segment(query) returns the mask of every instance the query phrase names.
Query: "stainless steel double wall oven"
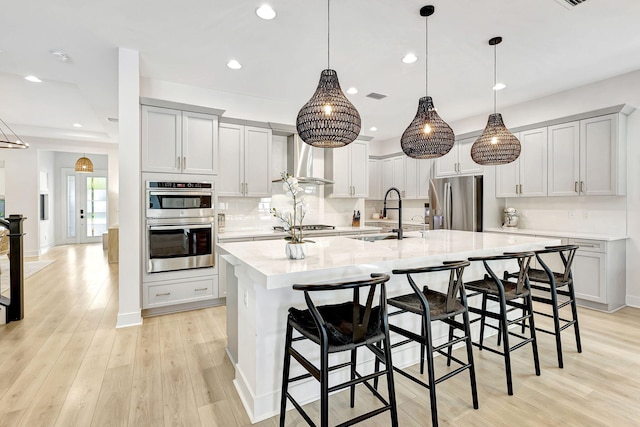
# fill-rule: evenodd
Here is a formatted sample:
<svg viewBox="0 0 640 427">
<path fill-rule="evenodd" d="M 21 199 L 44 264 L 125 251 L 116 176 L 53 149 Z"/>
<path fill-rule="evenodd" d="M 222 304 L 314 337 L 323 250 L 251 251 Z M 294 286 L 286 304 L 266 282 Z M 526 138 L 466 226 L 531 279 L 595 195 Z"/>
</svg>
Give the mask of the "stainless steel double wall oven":
<svg viewBox="0 0 640 427">
<path fill-rule="evenodd" d="M 146 255 L 146 273 L 152 273 L 208 267 L 213 267 L 215 263 L 214 248 L 215 241 L 214 218 L 214 196 L 212 183 L 207 182 L 146 181 Z"/>
</svg>

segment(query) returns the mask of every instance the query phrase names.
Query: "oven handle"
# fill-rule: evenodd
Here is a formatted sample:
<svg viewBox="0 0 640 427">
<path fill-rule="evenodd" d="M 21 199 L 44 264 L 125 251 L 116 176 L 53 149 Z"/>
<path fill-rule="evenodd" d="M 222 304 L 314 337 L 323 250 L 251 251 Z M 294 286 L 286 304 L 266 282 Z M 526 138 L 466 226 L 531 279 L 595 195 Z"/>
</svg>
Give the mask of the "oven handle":
<svg viewBox="0 0 640 427">
<path fill-rule="evenodd" d="M 163 191 L 153 190 L 148 192 L 150 196 L 208 196 L 212 196 L 214 192 L 210 191 Z"/>
<path fill-rule="evenodd" d="M 204 225 L 149 225 L 146 227 L 150 230 L 170 230 L 191 229 L 203 229 L 212 228 L 212 224 L 206 224 Z"/>
</svg>

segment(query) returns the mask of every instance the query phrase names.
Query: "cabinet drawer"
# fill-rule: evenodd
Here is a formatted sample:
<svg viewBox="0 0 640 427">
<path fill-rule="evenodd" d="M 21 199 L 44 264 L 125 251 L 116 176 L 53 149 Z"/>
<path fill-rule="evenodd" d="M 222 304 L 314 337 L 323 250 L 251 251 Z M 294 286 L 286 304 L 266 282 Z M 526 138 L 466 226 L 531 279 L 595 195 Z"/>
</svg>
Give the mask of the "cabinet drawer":
<svg viewBox="0 0 640 427">
<path fill-rule="evenodd" d="M 593 252 L 606 253 L 606 241 L 593 240 L 583 239 L 569 239 L 569 244 L 579 245 L 579 251 Z"/>
<path fill-rule="evenodd" d="M 218 275 L 213 277 L 204 279 L 174 283 L 158 284 L 147 287 L 147 299 L 149 307 L 175 304 L 192 301 L 217 297 L 217 287 Z"/>
</svg>

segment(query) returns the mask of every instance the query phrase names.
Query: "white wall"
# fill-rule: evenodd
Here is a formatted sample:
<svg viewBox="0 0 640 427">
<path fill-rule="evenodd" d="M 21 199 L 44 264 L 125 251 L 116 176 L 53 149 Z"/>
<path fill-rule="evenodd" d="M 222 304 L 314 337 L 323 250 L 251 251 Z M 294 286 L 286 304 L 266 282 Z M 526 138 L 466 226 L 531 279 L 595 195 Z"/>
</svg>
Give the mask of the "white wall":
<svg viewBox="0 0 640 427">
<path fill-rule="evenodd" d="M 46 208 L 48 219 L 43 220 L 38 217 L 39 225 L 39 233 L 40 251 L 43 253 L 49 248 L 55 245 L 55 210 L 54 206 L 57 194 L 56 189 L 56 179 L 55 156 L 53 152 L 42 150 L 39 151 L 39 171 L 38 194 L 47 196 L 48 200 Z M 39 209 L 42 210 L 43 208 L 39 203 Z"/>
</svg>

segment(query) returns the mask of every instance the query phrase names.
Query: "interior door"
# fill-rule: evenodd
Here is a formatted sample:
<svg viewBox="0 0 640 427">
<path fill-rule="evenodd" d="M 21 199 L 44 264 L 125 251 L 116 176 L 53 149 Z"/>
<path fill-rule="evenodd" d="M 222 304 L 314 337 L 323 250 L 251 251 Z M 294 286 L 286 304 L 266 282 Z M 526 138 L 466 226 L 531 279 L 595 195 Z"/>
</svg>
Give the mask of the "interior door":
<svg viewBox="0 0 640 427">
<path fill-rule="evenodd" d="M 107 201 L 107 179 L 105 171 L 97 171 L 93 173 L 78 173 L 68 170 L 65 175 L 66 208 L 65 212 L 66 232 L 65 239 L 66 243 L 96 243 L 101 241 L 102 234 L 107 231 L 107 214 L 108 210 Z"/>
</svg>

